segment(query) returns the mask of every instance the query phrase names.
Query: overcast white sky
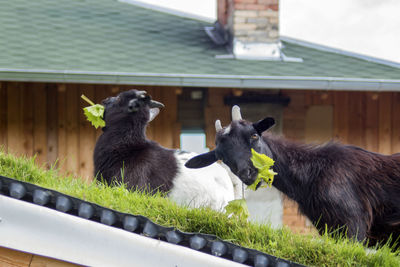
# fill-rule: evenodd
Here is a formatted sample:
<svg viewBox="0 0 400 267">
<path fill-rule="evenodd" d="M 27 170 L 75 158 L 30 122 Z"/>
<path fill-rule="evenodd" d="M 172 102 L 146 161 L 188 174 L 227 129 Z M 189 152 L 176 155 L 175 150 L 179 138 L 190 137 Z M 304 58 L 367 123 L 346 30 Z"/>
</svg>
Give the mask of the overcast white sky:
<svg viewBox="0 0 400 267">
<path fill-rule="evenodd" d="M 282 35 L 332 47 L 393 61 L 400 63 L 400 0 L 280 0 L 280 31 Z M 216 18 L 216 0 L 140 0 L 140 1 L 162 6 L 214 19 Z"/>
</svg>

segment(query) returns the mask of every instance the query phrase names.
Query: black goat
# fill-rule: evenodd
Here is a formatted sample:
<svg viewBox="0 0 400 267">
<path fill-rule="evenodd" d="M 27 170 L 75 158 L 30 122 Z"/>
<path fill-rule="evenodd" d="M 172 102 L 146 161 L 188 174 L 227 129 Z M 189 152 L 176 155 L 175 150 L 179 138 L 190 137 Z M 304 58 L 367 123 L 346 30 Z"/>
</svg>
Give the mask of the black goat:
<svg viewBox="0 0 400 267">
<path fill-rule="evenodd" d="M 146 128 L 148 124 L 158 113 L 158 108 L 163 107 L 161 103 L 153 100 L 143 91 L 132 90 L 120 93 L 117 97 L 110 97 L 103 101 L 105 108 L 104 118 L 106 125 L 95 146 L 94 155 L 95 175 L 98 179 L 102 178 L 107 183 L 111 185 L 113 181 L 124 182 L 129 189 L 146 189 L 152 192 L 156 190 L 169 193 L 169 198 L 180 204 L 193 207 L 208 206 L 217 210 L 223 208 L 234 196 L 232 181 L 227 172 L 222 166 L 214 166 L 201 171 L 192 170 L 185 168 L 184 164 L 188 158 L 188 153 L 180 152 L 162 147 L 157 143 L 146 138 Z M 190 156 L 195 155 L 190 152 Z"/>
<path fill-rule="evenodd" d="M 190 168 L 198 168 L 206 166 L 220 159 L 245 183 L 250 186 L 255 180 L 258 172 L 250 160 L 252 148 L 271 157 L 275 160 L 274 170 L 277 174 L 272 185 L 298 203 L 300 211 L 311 220 L 321 233 L 325 231 L 325 225 L 331 230 L 341 227 L 341 231 L 346 231 L 348 237 L 356 237 L 360 242 L 366 238 L 370 240 L 369 245 L 373 245 L 378 241 L 386 242 L 392 233 L 392 242 L 400 237 L 400 153 L 390 156 L 370 152 L 355 146 L 343 145 L 333 142 L 319 146 L 298 144 L 266 133 L 262 137 L 262 133 L 274 125 L 274 119 L 269 118 L 253 123 L 241 119 L 240 110 L 237 116 L 227 128 L 222 129 L 218 120 L 216 124 L 217 130 L 216 149 L 193 158 L 185 164 Z"/>
</svg>

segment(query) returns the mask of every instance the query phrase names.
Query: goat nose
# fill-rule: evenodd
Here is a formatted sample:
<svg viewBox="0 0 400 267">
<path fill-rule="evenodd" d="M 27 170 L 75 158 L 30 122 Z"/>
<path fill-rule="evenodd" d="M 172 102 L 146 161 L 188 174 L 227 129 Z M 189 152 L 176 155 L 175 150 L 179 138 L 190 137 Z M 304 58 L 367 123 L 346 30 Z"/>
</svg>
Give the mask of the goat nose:
<svg viewBox="0 0 400 267">
<path fill-rule="evenodd" d="M 243 169 L 242 169 L 238 171 L 238 176 L 244 178 L 248 178 L 250 175 L 250 170 L 247 168 Z"/>
</svg>

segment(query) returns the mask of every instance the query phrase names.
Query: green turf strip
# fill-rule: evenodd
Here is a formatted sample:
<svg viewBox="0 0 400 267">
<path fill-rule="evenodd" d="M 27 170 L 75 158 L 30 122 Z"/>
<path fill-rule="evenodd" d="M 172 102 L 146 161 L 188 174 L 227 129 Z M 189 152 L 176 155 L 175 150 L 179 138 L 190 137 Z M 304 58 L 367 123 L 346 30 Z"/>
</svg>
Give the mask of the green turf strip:
<svg viewBox="0 0 400 267">
<path fill-rule="evenodd" d="M 122 212 L 146 216 L 158 224 L 165 226 L 172 226 L 186 232 L 198 232 L 215 235 L 223 239 L 242 246 L 262 251 L 269 254 L 306 265 L 319 266 L 400 266 L 400 251 L 394 252 L 386 245 L 378 249 L 376 253 L 365 253 L 365 247 L 358 243 L 345 238 L 333 238 L 327 235 L 322 236 L 294 234 L 287 227 L 276 231 L 265 225 L 257 225 L 236 217 L 229 218 L 224 214 L 207 208 L 191 209 L 179 206 L 165 198 L 161 193 L 151 195 L 141 192 L 127 190 L 123 185 L 110 187 L 98 182 L 87 183 L 70 176 L 66 177 L 59 175 L 57 169 L 46 170 L 37 166 L 33 158 L 20 158 L 0 151 L 0 175 L 31 183 L 67 194 L 109 208 Z"/>
</svg>

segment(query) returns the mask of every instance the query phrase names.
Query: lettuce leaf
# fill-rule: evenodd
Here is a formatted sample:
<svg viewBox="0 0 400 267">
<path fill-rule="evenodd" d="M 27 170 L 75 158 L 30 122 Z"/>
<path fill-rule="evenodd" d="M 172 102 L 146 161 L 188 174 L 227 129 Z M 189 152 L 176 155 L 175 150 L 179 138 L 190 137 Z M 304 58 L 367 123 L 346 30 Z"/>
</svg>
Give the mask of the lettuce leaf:
<svg viewBox="0 0 400 267">
<path fill-rule="evenodd" d="M 247 188 L 255 191 L 259 182 L 263 180 L 268 184 L 260 187 L 263 187 L 272 186 L 272 183 L 274 179 L 274 175 L 278 174 L 271 169 L 274 164 L 274 160 L 264 154 L 257 153 L 254 149 L 250 149 L 252 154 L 251 160 L 254 166 L 258 169 L 258 173 L 257 177 L 255 181 L 252 185 L 248 186 Z"/>
<path fill-rule="evenodd" d="M 245 199 L 237 199 L 229 202 L 227 206 L 225 207 L 226 213 L 226 214 L 230 215 L 233 214 L 241 218 L 247 219 L 249 217 L 249 213 L 247 205 Z"/>
<path fill-rule="evenodd" d="M 97 105 L 90 106 L 83 109 L 86 116 L 87 120 L 91 122 L 91 123 L 96 129 L 99 127 L 104 127 L 105 125 L 105 121 L 103 120 L 104 110 L 104 106 L 103 106 L 99 104 L 95 104 Z"/>
<path fill-rule="evenodd" d="M 90 99 L 83 95 L 81 95 L 81 98 L 88 102 L 91 106 L 83 108 L 85 116 L 86 116 L 87 120 L 91 122 L 91 123 L 96 129 L 99 127 L 105 127 L 105 122 L 103 119 L 104 111 L 105 109 L 103 105 L 93 103 Z"/>
</svg>

